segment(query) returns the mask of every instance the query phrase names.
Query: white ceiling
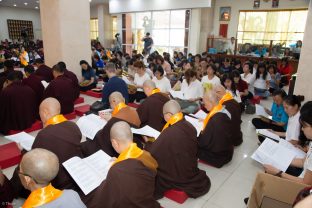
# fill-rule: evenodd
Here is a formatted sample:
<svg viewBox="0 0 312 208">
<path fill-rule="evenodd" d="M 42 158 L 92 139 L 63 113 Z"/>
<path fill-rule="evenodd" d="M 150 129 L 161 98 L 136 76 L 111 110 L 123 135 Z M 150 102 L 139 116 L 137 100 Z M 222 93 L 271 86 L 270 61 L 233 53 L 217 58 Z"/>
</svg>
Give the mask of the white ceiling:
<svg viewBox="0 0 312 208">
<path fill-rule="evenodd" d="M 39 10 L 39 0 L 0 0 L 0 6 L 4 6 L 20 8 L 29 9 L 36 9 L 37 6 Z M 108 0 L 92 0 L 91 2 L 91 6 L 94 5 L 102 3 L 107 3 L 110 1 Z M 27 5 L 23 4 L 26 3 L 27 3 Z M 15 5 L 17 6 L 14 6 Z"/>
</svg>

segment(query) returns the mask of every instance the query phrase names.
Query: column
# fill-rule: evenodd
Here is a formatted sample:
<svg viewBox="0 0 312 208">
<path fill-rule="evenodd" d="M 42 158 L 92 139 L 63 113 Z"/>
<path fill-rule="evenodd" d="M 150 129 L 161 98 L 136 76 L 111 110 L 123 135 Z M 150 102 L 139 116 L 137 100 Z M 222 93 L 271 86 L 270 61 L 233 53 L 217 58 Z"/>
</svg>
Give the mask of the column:
<svg viewBox="0 0 312 208">
<path fill-rule="evenodd" d="M 191 12 L 191 19 L 189 37 L 189 46 L 188 53 L 196 54 L 198 53 L 202 53 L 199 51 L 200 45 L 200 38 L 201 20 L 201 9 L 192 9 Z"/>
<path fill-rule="evenodd" d="M 303 42 L 303 46 L 301 50 L 301 54 L 297 73 L 298 75 L 296 81 L 294 94 L 299 95 L 304 95 L 306 101 L 311 101 L 312 99 L 312 89 L 311 84 L 312 72 L 311 67 L 312 45 L 312 40 L 311 42 L 312 36 L 312 1 L 310 1 L 309 9 L 308 14 L 305 30 Z"/>
<path fill-rule="evenodd" d="M 102 44 L 104 47 L 111 48 L 112 40 L 112 25 L 111 17 L 109 13 L 109 6 L 106 2 L 105 4 L 100 4 L 97 6 L 98 12 L 98 22 L 99 36 L 99 40 Z"/>
<path fill-rule="evenodd" d="M 90 5 L 89 0 L 40 0 L 40 12 L 42 28 L 42 33 L 45 57 L 45 61 L 47 65 L 52 66 L 60 61 L 64 61 L 66 64 L 68 69 L 72 71 L 80 78 L 81 76 L 81 69 L 78 62 L 83 59 L 91 63 L 90 27 Z"/>
</svg>

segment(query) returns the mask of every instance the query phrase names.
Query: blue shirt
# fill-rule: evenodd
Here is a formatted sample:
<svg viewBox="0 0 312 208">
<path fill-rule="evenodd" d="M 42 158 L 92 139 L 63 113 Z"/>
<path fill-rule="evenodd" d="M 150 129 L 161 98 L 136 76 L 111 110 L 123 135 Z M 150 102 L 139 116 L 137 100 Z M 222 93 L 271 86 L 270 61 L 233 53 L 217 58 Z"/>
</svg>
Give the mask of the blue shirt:
<svg viewBox="0 0 312 208">
<path fill-rule="evenodd" d="M 276 72 L 275 77 L 273 80 L 271 76 L 271 78 L 270 82 L 269 80 L 270 86 L 270 88 L 277 89 L 279 89 L 279 87 L 276 83 L 276 81 L 280 81 L 281 80 L 281 76 L 278 72 L 277 74 Z"/>
<path fill-rule="evenodd" d="M 89 69 L 91 70 L 82 70 L 82 76 L 83 76 L 85 80 L 91 80 L 93 76 L 94 80 L 94 83 L 98 82 L 96 80 L 96 74 L 94 69 Z"/>
<path fill-rule="evenodd" d="M 104 68 L 105 65 L 103 61 L 102 60 L 98 60 L 96 63 L 96 67 L 99 68 Z"/>
<path fill-rule="evenodd" d="M 285 124 L 283 128 L 286 130 L 287 128 L 288 116 L 285 111 L 283 105 L 278 106 L 276 103 L 273 103 L 271 110 L 272 114 L 272 120 L 276 122 L 286 123 Z"/>
<path fill-rule="evenodd" d="M 116 91 L 120 92 L 122 94 L 126 101 L 127 104 L 128 102 L 129 97 L 128 92 L 128 88 L 126 83 L 120 78 L 116 76 L 115 76 L 111 78 L 110 78 L 108 82 L 106 83 L 102 92 L 102 101 L 105 107 L 105 108 L 109 108 L 109 98 L 110 94 Z"/>
</svg>

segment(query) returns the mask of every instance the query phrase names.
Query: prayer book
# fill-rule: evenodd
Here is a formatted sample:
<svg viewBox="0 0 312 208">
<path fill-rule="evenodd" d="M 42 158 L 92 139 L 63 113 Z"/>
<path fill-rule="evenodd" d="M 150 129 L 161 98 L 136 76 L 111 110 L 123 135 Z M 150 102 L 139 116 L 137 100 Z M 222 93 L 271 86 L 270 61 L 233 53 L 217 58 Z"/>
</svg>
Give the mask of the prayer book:
<svg viewBox="0 0 312 208">
<path fill-rule="evenodd" d="M 206 118 L 207 114 L 207 112 L 206 114 L 203 110 L 199 110 L 198 112 L 194 114 L 190 114 L 190 116 L 192 116 L 198 119 L 200 119 L 204 120 Z"/>
<path fill-rule="evenodd" d="M 273 141 L 269 139 L 265 139 L 264 141 L 254 153 L 251 157 L 251 158 L 260 163 L 264 165 L 265 164 L 271 165 L 276 168 L 284 172 L 285 172 L 291 163 L 294 158 L 296 157 L 296 153 L 293 151 L 280 144 Z"/>
<path fill-rule="evenodd" d="M 8 136 L 5 136 L 6 139 L 7 137 L 7 139 L 15 142 L 21 145 L 25 150 L 30 151 L 34 142 L 35 138 L 36 137 L 34 137 L 29 134 L 25 132 L 20 132 L 20 133 Z"/>
<path fill-rule="evenodd" d="M 103 119 L 102 119 L 98 116 L 94 114 L 89 114 L 78 119 L 77 124 L 82 134 L 83 135 L 92 140 L 93 140 L 97 132 L 103 128 L 106 124 L 107 122 Z"/>
<path fill-rule="evenodd" d="M 107 175 L 112 163 L 111 157 L 101 150 L 100 150 L 88 157 L 82 159 L 78 157 L 74 157 L 64 162 L 63 161 L 63 165 L 68 172 L 84 193 L 86 195 L 88 194 L 96 188 L 106 179 Z"/>
<path fill-rule="evenodd" d="M 281 139 L 279 143 L 279 145 L 283 146 L 292 151 L 295 153 L 296 153 L 295 159 L 296 158 L 304 159 L 306 157 L 306 153 L 302 150 L 294 146 L 294 145 L 287 141 L 283 139 Z"/>
<path fill-rule="evenodd" d="M 256 133 L 262 136 L 267 137 L 270 139 L 272 139 L 276 141 L 280 141 L 281 139 L 279 136 L 273 133 L 267 129 L 258 129 L 257 128 Z"/>
<path fill-rule="evenodd" d="M 49 83 L 44 80 L 41 81 L 41 82 L 45 89 L 46 88 L 47 88 L 49 84 Z"/>
<path fill-rule="evenodd" d="M 149 137 L 151 137 L 157 139 L 159 137 L 160 133 L 160 132 L 151 127 L 147 125 L 145 126 L 144 127 L 139 129 L 131 128 L 132 133 L 135 134 L 143 135 Z"/>
<path fill-rule="evenodd" d="M 187 100 L 185 97 L 183 92 L 182 91 L 178 91 L 170 90 L 169 92 L 172 97 L 177 99 L 186 100 Z"/>
<path fill-rule="evenodd" d="M 272 120 L 272 117 L 268 114 L 266 112 L 264 107 L 260 105 L 257 104 L 255 105 L 256 109 L 256 115 L 261 116 L 259 117 L 263 117 L 267 119 Z"/>
<path fill-rule="evenodd" d="M 189 116 L 185 116 L 185 119 L 192 124 L 195 128 L 197 132 L 197 137 L 198 137 L 203 128 L 203 122 L 202 122 L 195 118 L 193 118 Z"/>
</svg>

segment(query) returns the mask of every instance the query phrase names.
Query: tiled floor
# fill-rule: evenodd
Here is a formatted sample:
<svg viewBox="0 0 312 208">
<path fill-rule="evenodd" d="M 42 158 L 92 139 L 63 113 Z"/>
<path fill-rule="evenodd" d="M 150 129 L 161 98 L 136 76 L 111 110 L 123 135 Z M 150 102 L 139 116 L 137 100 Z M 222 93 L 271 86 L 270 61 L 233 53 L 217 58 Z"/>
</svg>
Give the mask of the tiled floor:
<svg viewBox="0 0 312 208">
<path fill-rule="evenodd" d="M 212 183 L 210 191 L 205 195 L 196 199 L 189 199 L 182 205 L 176 203 L 166 198 L 159 200 L 163 208 L 177 208 L 175 207 L 184 208 L 241 208 L 246 207 L 243 201 L 243 199 L 249 195 L 255 178 L 257 173 L 263 171 L 261 165 L 250 159 L 251 154 L 255 151 L 258 146 L 255 130 L 251 123 L 251 119 L 255 116 L 243 114 L 242 119 L 243 120 L 242 129 L 244 137 L 244 141 L 242 145 L 236 148 L 232 162 L 228 164 L 220 169 L 217 169 L 203 164 L 199 164 L 199 168 L 206 171 Z M 11 167 L 2 171 L 10 178 L 15 167 Z M 85 98 L 85 103 L 91 104 L 97 100 L 97 99 L 86 96 L 82 96 Z M 265 106 L 270 108 L 272 98 L 261 102 Z M 0 136 L 0 144 L 6 143 L 2 136 Z M 21 202 L 22 201 L 17 201 L 16 208 Z M 35 136 L 38 132 L 30 133 Z"/>
</svg>

